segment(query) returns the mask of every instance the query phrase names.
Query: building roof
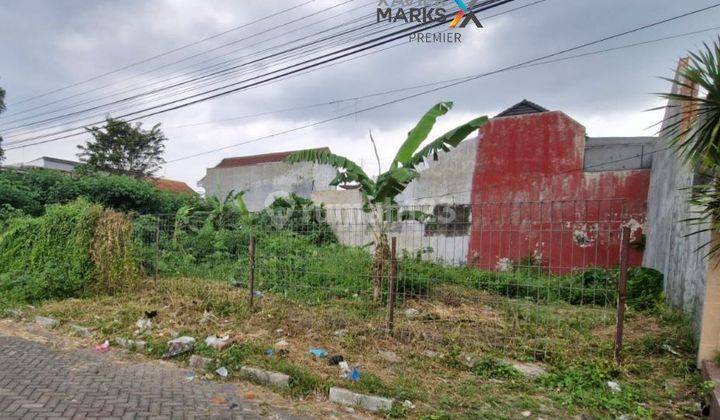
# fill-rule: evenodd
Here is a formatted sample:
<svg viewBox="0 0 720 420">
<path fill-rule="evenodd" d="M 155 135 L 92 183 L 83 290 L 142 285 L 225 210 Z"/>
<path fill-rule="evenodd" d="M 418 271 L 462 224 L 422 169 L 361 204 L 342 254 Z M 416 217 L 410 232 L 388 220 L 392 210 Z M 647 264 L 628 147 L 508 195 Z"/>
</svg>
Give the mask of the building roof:
<svg viewBox="0 0 720 420">
<path fill-rule="evenodd" d="M 545 108 L 525 99 L 520 102 L 503 111 L 495 116 L 495 118 L 522 115 L 540 113 L 549 111 Z"/>
<path fill-rule="evenodd" d="M 27 163 L 42 160 L 53 162 L 66 164 L 75 166 L 80 165 L 80 162 L 62 159 L 51 157 L 46 156 L 42 156 L 42 157 L 37 158 L 30 161 Z"/>
<path fill-rule="evenodd" d="M 264 154 L 246 156 L 225 158 L 214 168 L 228 168 L 253 165 L 266 163 L 279 162 L 283 161 L 288 155 L 303 150 L 297 150 L 293 151 L 287 151 Z M 321 147 L 323 148 L 308 149 L 306 150 L 329 151 L 331 150 L 327 147 Z"/>
<path fill-rule="evenodd" d="M 179 193 L 194 193 L 195 191 L 185 183 L 181 181 L 179 181 L 161 178 L 153 178 L 150 180 L 157 189 L 167 191 Z"/>
</svg>

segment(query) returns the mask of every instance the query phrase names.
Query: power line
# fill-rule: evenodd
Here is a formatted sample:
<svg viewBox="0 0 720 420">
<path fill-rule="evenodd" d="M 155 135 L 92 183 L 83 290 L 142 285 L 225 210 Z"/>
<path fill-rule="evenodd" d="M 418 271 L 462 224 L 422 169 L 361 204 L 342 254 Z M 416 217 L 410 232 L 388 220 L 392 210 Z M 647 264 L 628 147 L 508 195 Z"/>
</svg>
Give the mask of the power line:
<svg viewBox="0 0 720 420">
<path fill-rule="evenodd" d="M 121 67 L 116 69 L 79 82 L 49 91 L 42 94 L 27 98 L 14 103 L 15 105 L 26 102 L 77 86 L 90 82 L 109 75 L 118 73 L 119 72 L 173 53 L 219 37 L 226 34 L 255 24 L 288 12 L 313 2 L 316 0 L 308 0 L 300 4 L 279 11 L 253 21 L 230 29 L 202 39 L 167 51 L 127 65 Z"/>
<path fill-rule="evenodd" d="M 274 110 L 258 113 L 220 119 L 176 126 L 171 128 L 188 128 L 192 127 L 245 119 L 269 115 L 315 108 L 323 106 L 335 105 L 345 102 L 355 101 L 371 97 L 411 90 L 456 80 L 459 79 L 451 79 L 447 80 L 433 82 L 385 91 L 359 96 L 337 99 L 331 101 Z M 522 67 L 520 68 L 526 68 L 565 61 L 578 58 L 645 45 L 659 42 L 698 34 L 715 30 L 720 30 L 719 26 L 704 29 L 630 44 L 573 55 L 552 60 L 549 60 Z M 397 44 L 390 47 L 392 48 L 403 44 Z"/>
<path fill-rule="evenodd" d="M 524 67 L 534 63 L 541 64 L 538 62 L 576 50 L 617 38 L 646 29 L 719 7 L 720 3 L 669 18 L 596 40 L 581 44 L 513 65 L 507 66 L 493 71 L 450 80 L 448 84 L 396 99 L 355 111 L 301 126 L 227 146 L 193 154 L 166 162 L 172 163 L 254 142 L 323 124 L 332 121 L 383 107 L 447 88 L 506 71 Z M 169 109 L 151 113 L 134 119 L 143 118 L 211 99 L 220 95 L 215 95 L 211 97 L 174 107 Z M 49 139 L 30 144 L 37 145 L 79 135 L 78 134 Z M 25 145 L 6 149 L 9 150 L 29 146 Z M 233 93 L 230 91 L 222 94 Z"/>
<path fill-rule="evenodd" d="M 194 100 L 183 104 L 142 116 L 144 117 L 154 115 L 230 94 L 258 85 L 267 83 L 298 72 L 302 71 L 383 45 L 412 34 L 421 32 L 447 23 L 451 19 L 447 18 L 439 22 L 427 24 L 421 24 L 395 31 L 389 34 L 380 36 L 376 38 L 294 64 L 285 68 L 271 71 L 263 75 L 254 77 L 179 99 L 133 112 L 118 116 L 115 118 L 124 118 L 162 107 L 172 105 L 208 94 L 212 94 L 211 96 Z M 514 1 L 515 0 L 488 0 L 472 11 L 476 12 L 486 10 Z M 39 139 L 45 137 L 83 129 L 83 127 L 78 127 L 58 131 L 54 133 L 29 138 L 11 144 Z M 234 87 L 240 84 L 281 72 L 291 68 L 306 65 L 306 66 L 256 82 L 244 86 Z M 82 133 L 77 133 L 63 138 L 71 137 Z M 91 124 L 102 124 L 102 120 Z M 142 117 L 135 117 L 130 120 L 137 119 Z M 315 62 L 324 58 L 324 61 Z M 232 90 L 221 91 L 228 88 Z"/>
<path fill-rule="evenodd" d="M 261 44 L 315 25 L 325 21 L 356 10 L 366 5 L 362 5 L 357 7 L 334 15 L 316 22 L 291 30 L 287 30 L 287 26 L 291 24 L 328 11 L 356 0 L 346 0 L 346 1 L 325 9 L 308 14 L 285 23 L 281 26 L 275 26 L 257 33 L 255 33 L 211 49 L 202 51 L 172 62 L 167 63 L 124 79 L 119 82 L 109 83 L 102 86 L 87 90 L 65 97 L 61 98 L 45 104 L 6 114 L 4 118 L 20 115 L 35 110 L 45 108 L 52 105 L 66 101 L 70 99 L 110 87 L 116 86 L 118 83 L 131 80 L 136 79 L 159 70 L 170 68 L 177 64 L 181 63 L 216 50 L 224 48 L 272 31 L 281 29 L 285 29 L 280 36 L 273 38 L 269 38 L 251 45 L 247 47 L 257 46 Z M 181 71 L 216 59 L 218 57 L 214 57 L 180 68 L 174 71 Z M 136 85 L 133 89 L 127 90 L 117 90 L 111 94 L 104 97 L 111 97 L 125 92 L 139 89 L 146 85 Z M 161 80 L 156 83 L 161 83 L 182 77 L 190 73 L 185 73 Z M 93 99 L 74 103 L 70 105 L 71 107 L 80 104 L 89 103 L 100 99 Z M 233 60 L 229 60 L 214 65 L 207 68 L 212 68 L 229 62 Z M 28 118 L 16 119 L 5 123 L 15 122 L 23 120 Z M 238 49 L 228 52 L 228 54 L 235 53 L 243 49 Z M 173 70 L 165 74 L 165 76 L 173 74 Z M 67 109 L 68 105 L 62 108 Z"/>
</svg>

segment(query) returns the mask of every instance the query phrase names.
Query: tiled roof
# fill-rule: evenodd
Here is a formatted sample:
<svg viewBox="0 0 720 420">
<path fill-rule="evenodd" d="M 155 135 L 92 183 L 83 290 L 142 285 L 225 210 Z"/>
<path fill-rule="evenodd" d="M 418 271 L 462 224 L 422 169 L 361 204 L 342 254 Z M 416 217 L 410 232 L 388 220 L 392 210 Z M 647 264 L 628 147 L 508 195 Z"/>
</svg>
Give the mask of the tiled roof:
<svg viewBox="0 0 720 420">
<path fill-rule="evenodd" d="M 280 162 L 285 159 L 288 155 L 298 151 L 284 151 L 282 152 L 278 152 L 265 154 L 235 157 L 225 158 L 214 168 L 227 168 L 245 166 L 265 163 Z M 322 147 L 324 148 L 311 149 L 309 150 L 329 151 L 329 147 Z"/>
<path fill-rule="evenodd" d="M 173 180 L 161 178 L 152 178 L 151 181 L 155 187 L 159 190 L 169 191 L 179 193 L 194 193 L 195 191 L 185 183 L 180 181 Z"/>
</svg>

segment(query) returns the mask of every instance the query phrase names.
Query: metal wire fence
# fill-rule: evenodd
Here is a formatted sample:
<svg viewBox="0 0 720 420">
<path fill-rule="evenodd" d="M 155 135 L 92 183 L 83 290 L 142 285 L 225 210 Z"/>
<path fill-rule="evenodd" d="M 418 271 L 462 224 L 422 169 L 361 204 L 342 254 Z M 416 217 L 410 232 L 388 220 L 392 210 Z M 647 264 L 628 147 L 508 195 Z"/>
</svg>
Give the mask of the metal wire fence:
<svg viewBox="0 0 720 420">
<path fill-rule="evenodd" d="M 610 349 L 621 337 L 603 333 L 623 324 L 615 322 L 625 306 L 618 306 L 618 289 L 623 289 L 628 265 L 640 262 L 641 250 L 633 245 L 642 241 L 640 218 L 627 214 L 620 200 L 488 203 L 380 207 L 293 205 L 270 209 L 257 214 L 246 214 L 229 207 L 206 212 L 181 211 L 177 214 L 141 216 L 136 220 L 136 237 L 141 246 L 144 272 L 150 277 L 177 276 L 226 281 L 248 291 L 248 304 L 256 308 L 271 305 L 293 305 L 315 308 L 313 313 L 330 318 L 326 328 L 347 328 L 358 322 L 371 326 L 374 334 L 391 334 L 398 340 L 432 348 L 433 344 L 503 350 L 540 360 L 557 346 L 589 339 L 598 340 L 597 348 Z"/>
</svg>

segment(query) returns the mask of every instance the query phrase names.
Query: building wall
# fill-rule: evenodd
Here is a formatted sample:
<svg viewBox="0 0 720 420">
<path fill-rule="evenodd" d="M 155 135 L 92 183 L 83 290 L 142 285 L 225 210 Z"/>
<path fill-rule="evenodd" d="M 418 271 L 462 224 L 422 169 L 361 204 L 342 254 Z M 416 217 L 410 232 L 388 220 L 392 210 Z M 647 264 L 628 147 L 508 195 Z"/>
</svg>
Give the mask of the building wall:
<svg viewBox="0 0 720 420">
<path fill-rule="evenodd" d="M 205 189 L 206 196 L 214 196 L 222 200 L 232 191 L 245 191 L 244 199 L 249 211 L 257 211 L 261 210 L 271 203 L 275 197 L 287 195 L 292 192 L 309 199 L 313 191 L 330 189 L 329 183 L 335 176 L 335 170 L 329 166 L 310 163 L 288 164 L 284 162 L 272 162 L 266 163 L 226 168 L 209 168 L 204 178 L 198 184 Z"/>
<path fill-rule="evenodd" d="M 586 133 L 584 127 L 563 113 L 557 111 L 493 119 L 480 130 L 472 188 L 472 227 L 467 260 L 474 265 L 488 269 L 499 268 L 502 261 L 517 261 L 529 257 L 540 259 L 555 272 L 566 272 L 576 268 L 591 266 L 615 267 L 619 257 L 619 234 L 622 223 L 633 227 L 633 239 L 639 238 L 645 220 L 645 199 L 648 190 L 650 171 L 645 169 L 592 172 L 584 171 Z M 630 252 L 630 264 L 640 265 L 643 253 L 634 248 Z"/>
<path fill-rule="evenodd" d="M 73 171 L 78 164 L 79 163 L 73 163 L 48 159 L 44 158 L 39 158 L 32 161 L 22 164 L 22 166 L 37 167 L 57 170 L 69 172 Z"/>
<path fill-rule="evenodd" d="M 679 160 L 673 149 L 655 153 L 648 197 L 647 243 L 643 264 L 657 269 L 665 275 L 665 292 L 670 305 L 683 309 L 692 316 L 696 327 L 699 327 L 702 311 L 702 305 L 705 289 L 705 278 L 707 271 L 707 260 L 703 257 L 705 253 L 695 251 L 710 240 L 709 233 L 691 235 L 694 231 L 702 230 L 705 226 L 691 226 L 680 221 L 692 217 L 694 209 L 687 203 L 687 188 L 692 186 L 695 177 L 693 168 Z M 666 110 L 665 125 L 679 120 L 678 113 L 683 110 L 676 101 L 670 101 Z M 690 89 L 674 85 L 673 93 L 691 94 Z M 660 146 L 665 146 L 667 142 L 662 142 Z M 679 64 L 684 66 L 684 60 Z"/>
</svg>

